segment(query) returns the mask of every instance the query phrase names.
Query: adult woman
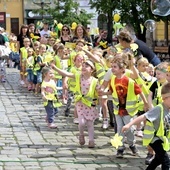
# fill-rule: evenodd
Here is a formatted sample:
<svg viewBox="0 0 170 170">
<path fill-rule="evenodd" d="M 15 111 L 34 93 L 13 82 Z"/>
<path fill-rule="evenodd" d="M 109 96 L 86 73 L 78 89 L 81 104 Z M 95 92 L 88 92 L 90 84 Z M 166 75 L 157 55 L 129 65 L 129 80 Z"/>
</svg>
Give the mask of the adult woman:
<svg viewBox="0 0 170 170">
<path fill-rule="evenodd" d="M 91 41 L 90 37 L 89 37 L 87 32 L 84 26 L 80 24 L 79 23 L 75 29 L 74 34 L 74 35 L 72 39 L 72 42 L 76 42 L 76 41 L 81 39 L 82 41 L 82 39 L 86 42 L 92 43 L 91 42 Z"/>
<path fill-rule="evenodd" d="M 24 46 L 23 42 L 24 38 L 30 38 L 29 33 L 29 29 L 28 25 L 24 25 L 26 24 L 22 25 L 20 29 L 20 33 L 17 37 L 17 44 L 18 50 L 17 50 L 18 52 L 20 48 L 24 47 Z"/>
<path fill-rule="evenodd" d="M 61 43 L 65 45 L 66 42 L 70 42 L 71 40 L 71 33 L 70 29 L 67 25 L 63 25 L 62 30 L 61 28 L 60 39 Z"/>
</svg>

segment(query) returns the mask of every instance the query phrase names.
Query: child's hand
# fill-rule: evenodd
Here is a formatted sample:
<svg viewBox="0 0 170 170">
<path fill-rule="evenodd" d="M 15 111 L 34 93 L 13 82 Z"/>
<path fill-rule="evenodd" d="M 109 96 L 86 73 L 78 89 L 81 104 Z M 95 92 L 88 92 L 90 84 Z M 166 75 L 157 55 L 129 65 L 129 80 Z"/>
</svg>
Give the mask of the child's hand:
<svg viewBox="0 0 170 170">
<path fill-rule="evenodd" d="M 125 133 L 130 127 L 128 124 L 122 127 L 122 133 Z"/>
</svg>

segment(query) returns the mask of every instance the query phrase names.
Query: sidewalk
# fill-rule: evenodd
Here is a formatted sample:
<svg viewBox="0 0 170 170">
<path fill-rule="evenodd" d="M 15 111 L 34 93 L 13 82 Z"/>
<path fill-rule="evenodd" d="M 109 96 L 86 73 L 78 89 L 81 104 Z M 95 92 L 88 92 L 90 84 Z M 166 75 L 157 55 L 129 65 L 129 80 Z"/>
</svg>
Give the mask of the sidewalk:
<svg viewBox="0 0 170 170">
<path fill-rule="evenodd" d="M 141 146 L 141 139 L 137 137 L 137 146 L 139 150 L 139 157 L 132 156 L 130 150 L 126 149 L 125 159 L 118 159 L 115 157 L 116 153 L 116 149 L 111 146 L 110 140 L 114 135 L 114 130 L 110 128 L 104 132 L 101 128 L 101 122 L 97 121 L 95 123 L 95 139 L 96 147 L 90 150 L 87 146 L 88 142 L 87 133 L 86 134 L 86 145 L 82 147 L 79 145 L 78 136 L 78 126 L 74 124 L 72 115 L 69 117 L 65 117 L 63 113 L 63 108 L 59 108 L 59 113 L 55 120 L 56 124 L 58 125 L 58 129 L 53 130 L 48 128 L 45 119 L 45 111 L 40 97 L 35 97 L 33 93 L 28 92 L 26 88 L 21 88 L 19 84 L 19 70 L 12 68 L 7 68 L 7 83 L 0 83 L 0 150 L 0 170 L 143 170 L 146 168 L 144 161 L 147 152 L 145 148 Z"/>
</svg>

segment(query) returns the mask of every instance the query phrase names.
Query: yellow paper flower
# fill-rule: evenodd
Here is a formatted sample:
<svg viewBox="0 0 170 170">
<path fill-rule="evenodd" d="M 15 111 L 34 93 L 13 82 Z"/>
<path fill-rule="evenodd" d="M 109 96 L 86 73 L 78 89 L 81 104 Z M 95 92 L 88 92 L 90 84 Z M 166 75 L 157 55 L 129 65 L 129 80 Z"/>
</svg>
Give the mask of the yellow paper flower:
<svg viewBox="0 0 170 170">
<path fill-rule="evenodd" d="M 116 133 L 114 137 L 113 138 L 112 140 L 111 138 L 111 142 L 112 146 L 116 148 L 117 150 L 118 148 L 118 147 L 123 145 L 122 141 L 123 137 L 118 135 L 118 133 Z"/>
<path fill-rule="evenodd" d="M 98 43 L 100 44 L 99 45 L 103 47 L 103 48 L 107 48 L 107 41 L 104 42 L 102 41 Z"/>
<path fill-rule="evenodd" d="M 168 72 L 170 72 L 170 66 L 168 66 L 167 69 Z"/>
</svg>

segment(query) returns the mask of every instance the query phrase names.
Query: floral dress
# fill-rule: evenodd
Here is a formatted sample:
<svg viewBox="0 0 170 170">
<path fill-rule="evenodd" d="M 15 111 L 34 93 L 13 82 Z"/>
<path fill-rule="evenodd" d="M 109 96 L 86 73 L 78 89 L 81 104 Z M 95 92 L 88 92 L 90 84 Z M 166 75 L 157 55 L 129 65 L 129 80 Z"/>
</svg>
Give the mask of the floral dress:
<svg viewBox="0 0 170 170">
<path fill-rule="evenodd" d="M 76 108 L 78 116 L 79 117 L 83 117 L 87 120 L 92 120 L 92 121 L 96 119 L 97 117 L 98 119 L 98 112 L 96 108 L 97 107 L 89 107 L 81 102 L 81 100 L 76 103 Z M 84 76 L 81 76 L 80 78 L 81 86 L 80 84 L 82 96 L 84 93 L 84 95 L 88 93 L 90 85 L 92 81 L 92 77 L 91 77 L 88 79 L 87 80 L 82 77 Z M 99 85 L 98 83 L 96 86 L 96 90 L 99 86 Z"/>
</svg>

